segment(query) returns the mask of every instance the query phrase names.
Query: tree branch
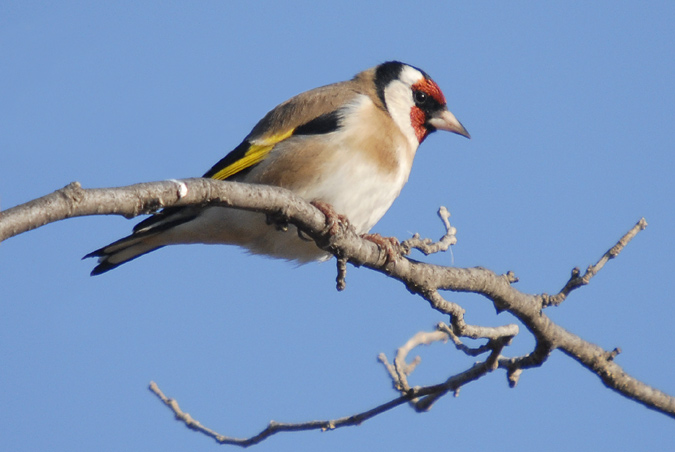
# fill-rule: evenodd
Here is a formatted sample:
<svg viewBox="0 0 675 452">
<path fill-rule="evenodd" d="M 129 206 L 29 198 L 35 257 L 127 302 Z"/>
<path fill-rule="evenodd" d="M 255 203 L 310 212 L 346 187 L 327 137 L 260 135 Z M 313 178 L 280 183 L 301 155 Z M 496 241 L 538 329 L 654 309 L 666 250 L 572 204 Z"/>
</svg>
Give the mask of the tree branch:
<svg viewBox="0 0 675 452">
<path fill-rule="evenodd" d="M 315 207 L 287 190 L 266 186 L 258 186 L 198 178 L 178 181 L 166 181 L 103 189 L 84 189 L 75 182 L 51 194 L 0 213 L 0 241 L 49 223 L 76 216 L 117 214 L 129 218 L 170 206 L 199 205 L 220 205 L 262 212 L 277 218 L 285 218 L 324 249 L 339 257 L 337 287 L 345 288 L 346 262 L 372 269 L 402 282 L 409 291 L 422 297 L 436 310 L 450 317 L 450 322 L 433 332 L 415 336 L 401 348 L 393 366 L 383 360 L 401 396 L 377 407 L 359 414 L 333 420 L 293 424 L 272 423 L 258 435 L 247 439 L 225 437 L 206 428 L 181 411 L 176 402 L 165 397 L 153 383 L 150 388 L 189 428 L 199 431 L 224 444 L 252 445 L 280 431 L 327 429 L 358 424 L 378 414 L 408 402 L 418 411 L 428 409 L 440 397 L 498 368 L 505 369 L 510 385 L 514 387 L 524 370 L 542 365 L 554 350 L 560 350 L 597 375 L 607 387 L 654 410 L 675 418 L 675 398 L 643 383 L 627 374 L 614 360 L 619 350 L 606 351 L 559 326 L 542 312 L 545 307 L 559 305 L 576 289 L 586 284 L 648 224 L 643 218 L 594 265 L 589 267 L 582 277 L 577 269 L 560 292 L 554 296 L 521 293 L 511 285 L 518 279 L 510 272 L 502 276 L 483 268 L 455 268 L 423 263 L 408 259 L 402 255 L 415 248 L 425 252 L 442 251 L 454 243 L 454 231 L 444 213 L 440 213 L 446 229 L 446 235 L 435 244 L 418 236 L 403 242 L 400 252 L 382 252 L 376 243 L 358 236 L 350 227 L 337 226 Z M 485 360 L 437 385 L 418 388 L 409 386 L 407 378 L 417 363 L 407 364 L 404 357 L 415 347 L 426 342 L 450 339 L 460 351 L 472 355 L 489 354 Z M 464 308 L 442 297 L 440 291 L 469 292 L 481 295 L 490 300 L 498 312 L 507 311 L 519 319 L 535 338 L 535 348 L 524 356 L 509 358 L 501 354 L 518 330 L 515 324 L 492 328 L 469 325 L 464 322 Z M 473 349 L 460 342 L 463 337 L 488 340 L 485 345 Z"/>
</svg>

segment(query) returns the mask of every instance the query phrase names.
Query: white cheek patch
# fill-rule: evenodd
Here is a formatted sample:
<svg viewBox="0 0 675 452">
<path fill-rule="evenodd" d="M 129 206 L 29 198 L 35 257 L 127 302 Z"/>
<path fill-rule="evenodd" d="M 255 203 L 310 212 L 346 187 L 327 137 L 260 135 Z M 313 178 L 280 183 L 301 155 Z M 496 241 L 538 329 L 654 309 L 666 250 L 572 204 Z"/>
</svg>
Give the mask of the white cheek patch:
<svg viewBox="0 0 675 452">
<path fill-rule="evenodd" d="M 413 67 L 405 66 L 402 71 L 398 79 L 392 81 L 384 90 L 384 96 L 387 109 L 392 118 L 409 142 L 413 149 L 418 148 L 419 142 L 411 122 L 411 110 L 415 105 L 413 100 L 411 86 L 424 77 L 422 73 Z"/>
</svg>

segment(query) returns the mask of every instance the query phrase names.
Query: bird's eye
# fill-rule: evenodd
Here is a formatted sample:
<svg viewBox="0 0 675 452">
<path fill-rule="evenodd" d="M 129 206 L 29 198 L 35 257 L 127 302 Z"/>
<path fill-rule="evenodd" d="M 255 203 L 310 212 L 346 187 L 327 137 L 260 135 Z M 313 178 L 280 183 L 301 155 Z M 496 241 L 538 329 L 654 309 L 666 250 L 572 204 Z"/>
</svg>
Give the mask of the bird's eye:
<svg viewBox="0 0 675 452">
<path fill-rule="evenodd" d="M 426 93 L 422 91 L 417 90 L 413 92 L 414 101 L 417 106 L 421 106 L 427 103 L 429 97 Z"/>
</svg>

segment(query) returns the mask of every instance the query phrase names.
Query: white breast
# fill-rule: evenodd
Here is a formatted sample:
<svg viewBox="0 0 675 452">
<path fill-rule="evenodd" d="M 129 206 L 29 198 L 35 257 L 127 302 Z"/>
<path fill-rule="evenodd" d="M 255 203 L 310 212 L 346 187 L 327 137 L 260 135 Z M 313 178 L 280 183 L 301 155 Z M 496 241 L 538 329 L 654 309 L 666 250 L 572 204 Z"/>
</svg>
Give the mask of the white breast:
<svg viewBox="0 0 675 452">
<path fill-rule="evenodd" d="M 384 138 L 377 135 L 389 133 L 370 120 L 376 107 L 367 96 L 360 96 L 351 106 L 343 121 L 341 131 L 321 137 L 326 141 L 325 156 L 327 157 L 321 170 L 322 176 L 320 183 L 302 189 L 297 192 L 306 199 L 319 199 L 332 205 L 338 213 L 346 215 L 358 233 L 368 232 L 383 216 L 398 196 L 408 179 L 417 145 L 412 149 L 408 140 L 394 129 L 386 139 L 393 144 L 386 152 L 388 161 L 396 162 L 395 171 L 390 168 L 381 168 L 377 159 L 368 156 L 369 145 Z"/>
</svg>

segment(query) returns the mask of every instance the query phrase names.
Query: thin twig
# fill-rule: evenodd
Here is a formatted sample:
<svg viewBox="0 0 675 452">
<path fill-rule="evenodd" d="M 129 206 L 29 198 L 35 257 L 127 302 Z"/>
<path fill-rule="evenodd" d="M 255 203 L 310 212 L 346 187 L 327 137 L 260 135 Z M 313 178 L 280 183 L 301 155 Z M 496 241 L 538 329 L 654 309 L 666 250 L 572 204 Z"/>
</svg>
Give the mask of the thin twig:
<svg viewBox="0 0 675 452">
<path fill-rule="evenodd" d="M 450 213 L 444 206 L 441 206 L 438 213 L 446 229 L 446 233 L 436 242 L 428 238 L 422 239 L 418 233 L 415 233 L 412 238 L 403 241 L 400 245 L 403 255 L 408 255 L 412 249 L 416 249 L 427 255 L 440 252 L 444 252 L 457 243 L 456 232 L 456 228 L 452 227 L 449 221 Z"/>
<path fill-rule="evenodd" d="M 441 331 L 423 332 L 417 333 L 412 337 L 402 346 L 398 349 L 394 360 L 395 378 L 399 391 L 406 392 L 410 390 L 407 380 L 407 376 L 410 375 L 421 361 L 420 357 L 416 356 L 410 364 L 406 362 L 407 356 L 413 349 L 421 345 L 429 345 L 434 342 L 444 342 L 448 340 L 448 335 Z"/>
<path fill-rule="evenodd" d="M 429 410 L 435 402 L 449 392 L 453 392 L 457 397 L 459 394 L 459 389 L 470 381 L 474 381 L 497 369 L 497 364 L 501 351 L 506 344 L 505 341 L 498 340 L 492 341 L 491 339 L 490 344 L 492 351 L 486 360 L 476 364 L 466 371 L 448 378 L 444 384 L 436 386 L 438 389 L 423 397 L 421 397 L 416 402 L 414 407 L 416 411 L 420 412 Z"/>
<path fill-rule="evenodd" d="M 337 267 L 336 286 L 337 291 L 343 291 L 346 287 L 347 262 L 347 258 L 337 257 Z"/>
<path fill-rule="evenodd" d="M 518 332 L 518 326 L 513 324 L 500 327 L 479 327 L 484 336 L 478 337 L 474 335 L 478 330 L 472 330 L 477 327 L 465 325 L 466 329 L 472 331 L 474 338 L 489 338 L 488 343 L 481 347 L 472 349 L 463 344 L 453 329 L 444 323 L 440 323 L 434 332 L 419 332 L 414 335 L 402 346 L 396 352 L 393 365 L 389 363 L 385 355 L 381 353 L 378 357 L 387 370 L 392 380 L 394 388 L 402 394 L 408 394 L 411 388 L 408 382 L 408 377 L 421 362 L 421 358 L 417 355 L 409 364 L 406 360 L 409 353 L 418 346 L 430 344 L 436 342 L 447 342 L 448 339 L 452 340 L 456 348 L 471 356 L 476 356 L 490 351 L 494 352 L 496 347 L 502 348 L 509 343 Z M 497 368 L 497 362 L 494 356 L 490 366 L 491 371 Z M 418 400 L 412 399 L 411 404 L 417 409 Z M 427 404 L 425 409 L 429 408 L 432 404 Z"/>
<path fill-rule="evenodd" d="M 268 426 L 257 434 L 247 438 L 237 438 L 224 435 L 204 426 L 187 413 L 182 411 L 177 401 L 166 397 L 155 382 L 150 382 L 149 389 L 155 395 L 173 412 L 176 419 L 192 430 L 199 432 L 213 439 L 218 443 L 246 447 L 257 444 L 273 435 L 282 432 L 304 431 L 317 430 L 326 431 L 349 426 L 357 426 L 370 419 L 418 397 L 432 394 L 436 392 L 445 390 L 445 385 L 430 386 L 411 389 L 408 394 L 393 399 L 372 409 L 361 412 L 357 414 L 329 420 L 320 420 L 296 423 L 286 423 L 271 421 Z M 458 375 L 456 385 L 461 381 L 470 381 L 469 376 L 473 379 L 478 378 L 473 372 L 461 378 L 464 373 Z"/>
<path fill-rule="evenodd" d="M 588 284 L 593 277 L 601 270 L 608 261 L 618 256 L 624 248 L 639 232 L 647 227 L 647 223 L 645 218 L 641 218 L 621 239 L 600 258 L 596 264 L 588 267 L 585 273 L 582 276 L 579 268 L 574 268 L 568 281 L 558 294 L 552 295 L 542 294 L 541 299 L 542 307 L 557 306 L 561 304 L 573 290 Z"/>
</svg>

